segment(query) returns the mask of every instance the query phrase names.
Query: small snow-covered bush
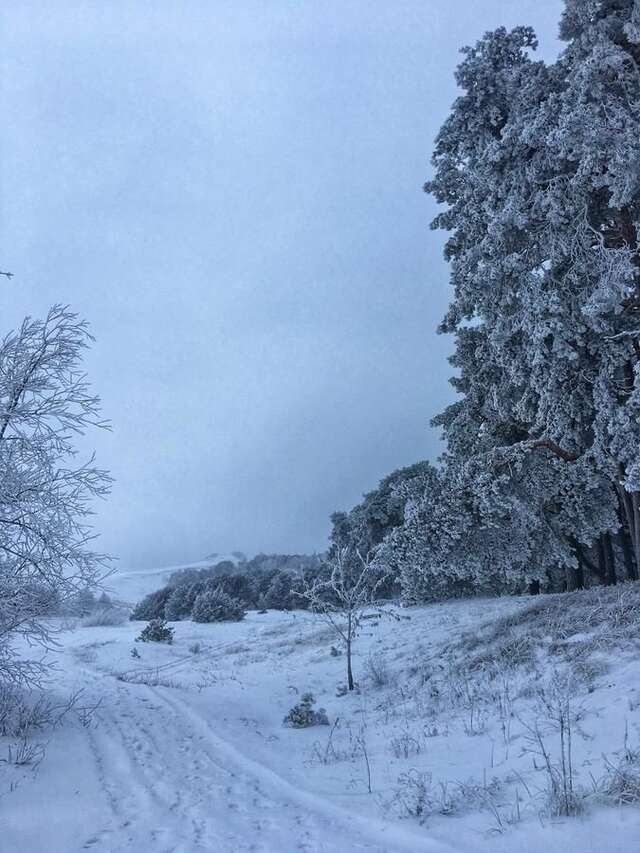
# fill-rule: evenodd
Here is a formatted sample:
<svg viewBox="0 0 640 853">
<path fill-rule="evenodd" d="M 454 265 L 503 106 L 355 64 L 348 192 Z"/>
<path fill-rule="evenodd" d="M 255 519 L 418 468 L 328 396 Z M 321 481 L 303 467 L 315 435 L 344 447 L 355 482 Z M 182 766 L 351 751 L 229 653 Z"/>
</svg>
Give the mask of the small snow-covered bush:
<svg viewBox="0 0 640 853">
<path fill-rule="evenodd" d="M 613 763 L 609 759 L 605 759 L 606 774 L 601 784 L 601 791 L 608 800 L 618 805 L 640 804 L 640 749 L 633 748 L 629 745 L 628 734 L 625 732 L 625 744 L 624 749 L 617 763 Z"/>
<path fill-rule="evenodd" d="M 6 736 L 24 738 L 33 732 L 56 727 L 67 714 L 74 709 L 78 711 L 78 701 L 81 691 L 72 694 L 64 701 L 57 703 L 42 691 L 26 691 L 15 685 L 4 684 L 0 682 L 0 737 Z"/>
<path fill-rule="evenodd" d="M 407 759 L 412 756 L 420 754 L 421 748 L 419 740 L 411 735 L 407 730 L 399 735 L 393 737 L 390 742 L 390 748 L 393 755 L 397 758 L 403 758 Z"/>
<path fill-rule="evenodd" d="M 12 685 L 0 683 L 0 736 L 15 736 L 20 735 L 31 728 L 31 718 L 33 711 L 27 702 L 23 693 L 20 689 Z"/>
<path fill-rule="evenodd" d="M 221 621 L 240 621 L 245 617 L 246 613 L 241 603 L 224 592 L 219 588 L 203 590 L 196 598 L 192 610 L 192 618 L 194 622 L 207 623 Z"/>
<path fill-rule="evenodd" d="M 580 814 L 583 810 L 585 794 L 576 784 L 577 774 L 573 757 L 573 742 L 576 732 L 580 733 L 580 725 L 584 712 L 575 683 L 571 677 L 555 670 L 550 677 L 538 687 L 536 715 L 532 720 L 518 719 L 524 729 L 525 749 L 533 754 L 545 776 L 546 810 L 553 817 L 567 817 Z M 556 754 L 548 739 L 556 735 Z"/>
<path fill-rule="evenodd" d="M 437 794 L 433 786 L 431 773 L 427 771 L 420 771 L 414 768 L 398 777 L 397 786 L 391 806 L 396 808 L 402 815 L 412 817 L 422 821 L 436 810 Z"/>
<path fill-rule="evenodd" d="M 82 621 L 82 626 L 87 627 L 114 626 L 119 626 L 125 623 L 128 619 L 128 611 L 123 608 L 113 606 L 99 609 L 87 616 Z"/>
<path fill-rule="evenodd" d="M 325 710 L 321 708 L 314 710 L 315 699 L 311 693 L 306 693 L 301 697 L 301 701 L 292 708 L 290 710 L 283 720 L 284 725 L 295 728 L 304 728 L 319 725 L 329 725 L 329 721 Z"/>
<path fill-rule="evenodd" d="M 35 767 L 43 760 L 45 753 L 45 749 L 43 744 L 30 742 L 25 736 L 18 743 L 13 746 L 10 743 L 7 748 L 7 757 L 2 762 L 18 767 L 31 766 Z"/>
<path fill-rule="evenodd" d="M 435 815 L 451 816 L 478 809 L 487 809 L 494 814 L 501 799 L 502 783 L 495 777 L 480 784 L 472 780 L 451 783 L 446 781 L 435 784 L 431 773 L 413 768 L 399 776 L 393 798 L 388 806 L 401 815 L 416 818 L 422 823 L 429 817 Z"/>
<path fill-rule="evenodd" d="M 173 642 L 174 629 L 168 625 L 164 619 L 152 619 L 148 624 L 141 632 L 136 641 L 147 642 L 162 642 L 170 644 Z"/>
<path fill-rule="evenodd" d="M 381 688 L 390 685 L 393 679 L 386 658 L 381 654 L 375 654 L 371 653 L 365 661 L 364 666 L 365 673 L 372 685 L 377 688 Z"/>
</svg>

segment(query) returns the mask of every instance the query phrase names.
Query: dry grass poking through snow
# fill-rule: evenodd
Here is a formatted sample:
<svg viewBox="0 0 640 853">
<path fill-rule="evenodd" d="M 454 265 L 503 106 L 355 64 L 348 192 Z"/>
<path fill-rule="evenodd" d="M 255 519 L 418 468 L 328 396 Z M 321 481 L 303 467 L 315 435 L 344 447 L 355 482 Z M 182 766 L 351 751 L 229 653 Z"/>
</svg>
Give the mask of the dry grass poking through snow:
<svg viewBox="0 0 640 853">
<path fill-rule="evenodd" d="M 566 594 L 541 596 L 519 611 L 482 625 L 472 633 L 468 633 L 450 650 L 464 652 L 467 656 L 467 667 L 472 670 L 490 666 L 502 665 L 508 668 L 534 665 L 538 654 L 546 652 L 549 656 L 563 660 L 576 669 L 576 675 L 589 676 L 589 669 L 583 672 L 586 662 L 600 652 L 608 651 L 617 646 L 640 642 L 640 583 L 636 582 L 610 587 L 597 587 Z"/>
<path fill-rule="evenodd" d="M 510 825 L 532 817 L 570 817 L 603 804 L 640 805 L 640 701 L 632 701 L 640 686 L 635 668 L 640 640 L 640 582 L 605 588 L 599 587 L 567 594 L 540 596 L 492 619 L 432 647 L 427 658 L 394 675 L 385 691 L 374 670 L 368 680 L 378 691 L 378 724 L 393 734 L 387 736 L 398 767 L 397 783 L 389 805 L 395 812 L 424 821 L 477 810 L 491 815 L 493 831 L 504 833 Z M 481 777 L 467 778 L 466 767 L 481 767 Z"/>
</svg>

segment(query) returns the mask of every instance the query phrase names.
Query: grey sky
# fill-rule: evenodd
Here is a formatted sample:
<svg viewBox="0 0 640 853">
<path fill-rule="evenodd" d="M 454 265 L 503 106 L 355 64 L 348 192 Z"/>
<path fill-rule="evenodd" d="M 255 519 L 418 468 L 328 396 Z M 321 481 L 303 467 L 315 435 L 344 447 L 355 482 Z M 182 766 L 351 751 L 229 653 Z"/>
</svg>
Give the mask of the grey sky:
<svg viewBox="0 0 640 853">
<path fill-rule="evenodd" d="M 433 139 L 456 93 L 453 75 L 459 47 L 500 24 L 532 23 L 540 36 L 543 56 L 553 56 L 561 0 L 462 0 L 207 2 L 65 2 L 8 2 L 0 13 L 3 129 L 0 141 L 2 264 L 17 276 L 1 288 L 3 333 L 26 313 L 42 314 L 53 301 L 69 303 L 90 322 L 97 340 L 86 365 L 114 432 L 90 437 L 101 465 L 110 468 L 117 481 L 109 502 L 97 507 L 101 546 L 120 557 L 123 566 L 142 567 L 200 558 L 212 550 L 308 551 L 325 547 L 329 512 L 349 507 L 391 469 L 440 453 L 429 419 L 450 399 L 448 341 L 434 333 L 448 297 L 441 235 L 428 231 L 435 205 L 420 189 L 427 176 Z"/>
</svg>

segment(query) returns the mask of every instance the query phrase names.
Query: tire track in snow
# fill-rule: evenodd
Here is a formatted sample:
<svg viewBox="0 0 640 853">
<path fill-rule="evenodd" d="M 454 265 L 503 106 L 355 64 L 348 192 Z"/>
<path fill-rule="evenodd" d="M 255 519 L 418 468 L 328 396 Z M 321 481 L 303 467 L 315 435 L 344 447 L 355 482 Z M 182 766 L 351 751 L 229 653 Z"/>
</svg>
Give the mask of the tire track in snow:
<svg viewBox="0 0 640 853">
<path fill-rule="evenodd" d="M 269 768 L 242 754 L 236 747 L 219 736 L 212 727 L 176 690 L 108 680 L 114 689 L 103 691 L 104 675 L 84 667 L 84 676 L 105 697 L 97 713 L 98 728 L 88 732 L 101 783 L 113 815 L 112 823 L 86 841 L 84 848 L 100 853 L 245 853 L 400 853 L 451 853 L 451 847 L 393 824 L 357 816 L 315 794 L 300 790 Z M 169 662 L 172 669 L 193 661 L 192 656 Z M 223 643 L 208 651 L 221 651 L 237 643 Z"/>
<path fill-rule="evenodd" d="M 269 821 L 263 818 L 246 816 L 246 803 L 258 814 L 261 804 L 253 791 L 237 790 L 237 774 L 202 748 L 203 736 L 185 724 L 185 719 L 160 697 L 152 696 L 153 702 L 139 694 L 151 691 L 145 685 L 135 691 L 119 685 L 116 700 L 101 706 L 97 728 L 89 734 L 101 781 L 114 816 L 114 824 L 93 836 L 84 845 L 85 849 L 116 852 L 127 851 L 170 853 L 190 853 L 198 850 L 246 853 L 267 853 L 274 850 L 290 850 L 291 834 L 272 845 L 259 836 L 269 828 Z"/>
<path fill-rule="evenodd" d="M 252 788 L 264 801 L 273 803 L 279 814 L 292 816 L 296 825 L 304 828 L 304 837 L 296 849 L 314 851 L 369 851 L 373 853 L 452 853 L 452 848 L 446 844 L 382 821 L 351 814 L 340 807 L 309 792 L 301 790 L 269 768 L 240 753 L 235 747 L 215 733 L 209 723 L 183 700 L 174 694 L 170 697 L 158 688 L 148 688 L 162 701 L 174 708 L 178 717 L 198 731 L 209 755 L 213 754 L 218 765 L 222 761 L 229 767 L 234 767 L 239 779 L 245 787 Z M 278 846 L 267 846 L 266 850 L 289 850 Z"/>
</svg>

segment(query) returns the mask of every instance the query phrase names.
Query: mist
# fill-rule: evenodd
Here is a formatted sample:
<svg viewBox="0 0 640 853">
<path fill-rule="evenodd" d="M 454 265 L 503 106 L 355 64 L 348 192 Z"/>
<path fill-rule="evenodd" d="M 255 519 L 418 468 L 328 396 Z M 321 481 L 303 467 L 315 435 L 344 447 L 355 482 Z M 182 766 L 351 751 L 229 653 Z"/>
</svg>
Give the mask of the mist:
<svg viewBox="0 0 640 853">
<path fill-rule="evenodd" d="M 16 276 L 0 284 L 4 334 L 26 314 L 42 315 L 53 302 L 68 303 L 89 322 L 96 339 L 85 366 L 114 429 L 86 436 L 80 445 L 116 478 L 112 496 L 95 507 L 99 547 L 119 558 L 121 567 L 141 568 L 196 560 L 213 551 L 311 552 L 325 548 L 331 511 L 348 508 L 393 468 L 437 457 L 443 448 L 429 420 L 451 400 L 449 341 L 435 332 L 449 298 L 441 235 L 428 229 L 436 204 L 422 192 L 435 136 L 457 92 L 453 75 L 459 48 L 499 25 L 533 24 L 539 34 L 542 58 L 555 55 L 560 0 L 366 3 L 321 2 L 48 3 L 25 1 L 1 12 L 3 133 L 0 143 L 3 253 L 0 266 Z"/>
</svg>

